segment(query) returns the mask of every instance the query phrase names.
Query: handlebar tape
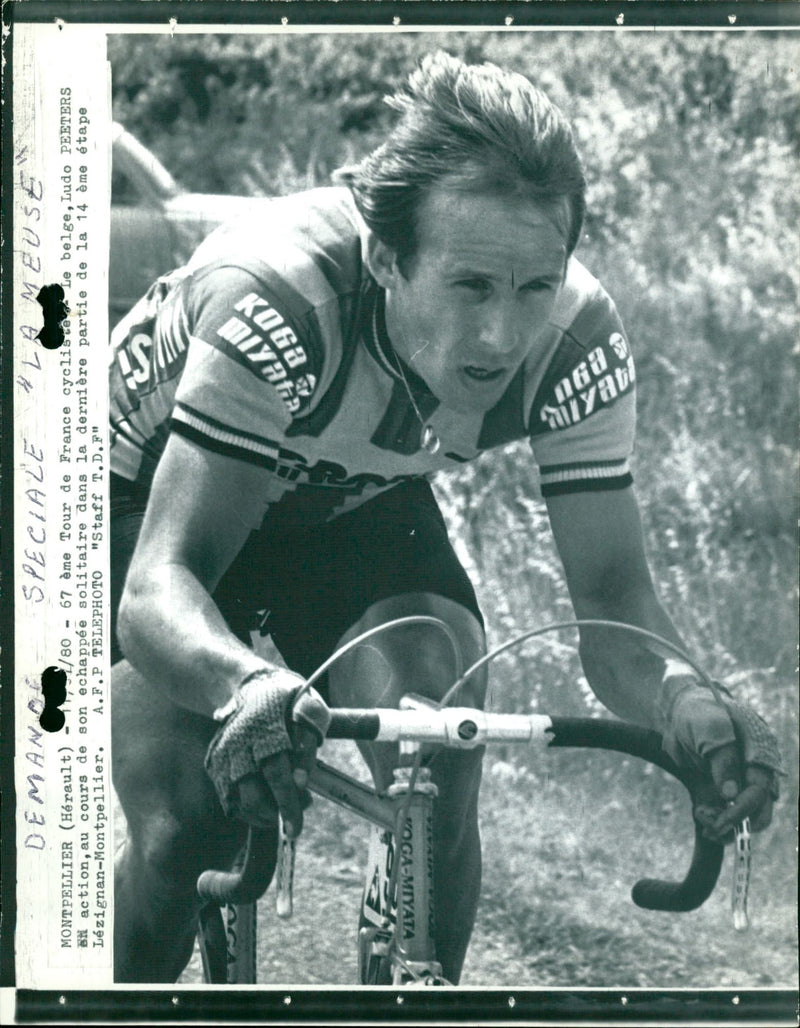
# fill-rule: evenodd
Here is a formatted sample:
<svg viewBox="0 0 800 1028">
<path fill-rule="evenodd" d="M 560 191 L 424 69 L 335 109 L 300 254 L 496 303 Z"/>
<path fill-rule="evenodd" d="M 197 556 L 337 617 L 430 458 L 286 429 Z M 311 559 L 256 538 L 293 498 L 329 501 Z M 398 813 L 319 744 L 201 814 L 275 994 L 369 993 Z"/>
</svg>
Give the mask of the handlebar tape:
<svg viewBox="0 0 800 1028">
<path fill-rule="evenodd" d="M 267 829 L 249 826 L 246 845 L 238 866 L 231 871 L 207 870 L 200 874 L 197 883 L 197 892 L 201 898 L 222 905 L 227 903 L 244 904 L 256 902 L 266 891 L 273 878 L 277 866 L 278 844 L 276 825 Z"/>
<path fill-rule="evenodd" d="M 339 710 L 331 709 L 331 720 L 326 733 L 326 739 L 346 739 L 364 741 L 374 740 L 378 737 L 380 726 L 380 716 L 369 710 L 349 710 L 345 713 Z"/>
<path fill-rule="evenodd" d="M 696 801 L 695 792 L 702 780 L 685 769 L 678 766 L 662 749 L 662 738 L 659 733 L 630 724 L 608 720 L 581 718 L 560 718 L 553 718 L 551 746 L 599 748 L 626 753 L 646 760 L 660 767 L 678 779 L 688 789 L 694 805 Z M 641 908 L 674 912 L 688 912 L 701 906 L 712 892 L 717 882 L 723 861 L 724 847 L 702 835 L 699 825 L 695 822 L 694 847 L 690 866 L 683 881 L 675 882 L 645 878 L 636 883 L 631 892 L 633 901 Z"/>
<path fill-rule="evenodd" d="M 553 717 L 548 746 L 594 748 L 612 750 L 641 758 L 660 767 L 678 779 L 688 789 L 693 801 L 701 779 L 675 764 L 662 748 L 662 737 L 656 732 L 623 722 L 593 718 L 567 718 Z M 696 823 L 694 849 L 689 869 L 682 883 L 643 878 L 633 886 L 632 899 L 637 905 L 646 909 L 682 912 L 696 909 L 709 897 L 715 886 L 721 869 L 724 852 L 723 846 L 702 836 Z M 198 879 L 197 890 L 202 898 L 220 903 L 252 903 L 262 896 L 273 878 L 277 862 L 277 829 L 263 829 L 250 826 L 245 854 L 237 871 L 204 871 Z M 333 712 L 327 737 L 368 740 L 377 738 L 380 725 L 379 716 L 369 711 Z"/>
<path fill-rule="evenodd" d="M 265 893 L 273 878 L 277 866 L 278 852 L 277 828 L 268 830 L 249 826 L 246 845 L 237 867 L 230 871 L 206 870 L 198 877 L 196 888 L 201 899 L 222 905 L 228 903 L 242 904 L 256 902 Z M 371 740 L 377 737 L 380 726 L 379 716 L 368 710 L 344 714 L 334 711 L 325 738 Z"/>
</svg>

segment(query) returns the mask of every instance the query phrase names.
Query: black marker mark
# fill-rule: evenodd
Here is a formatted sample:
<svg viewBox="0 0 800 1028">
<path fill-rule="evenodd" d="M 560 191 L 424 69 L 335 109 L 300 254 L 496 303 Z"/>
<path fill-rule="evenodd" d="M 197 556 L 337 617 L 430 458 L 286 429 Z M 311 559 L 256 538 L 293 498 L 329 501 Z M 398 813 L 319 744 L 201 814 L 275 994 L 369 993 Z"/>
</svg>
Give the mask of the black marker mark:
<svg viewBox="0 0 800 1028">
<path fill-rule="evenodd" d="M 66 686 L 67 676 L 64 670 L 55 666 L 48 666 L 41 675 L 42 694 L 44 699 L 44 707 L 39 718 L 39 723 L 43 730 L 50 732 L 60 731 L 65 722 L 65 714 L 59 709 L 66 700 L 67 691 Z"/>
<path fill-rule="evenodd" d="M 63 345 L 64 339 L 62 324 L 69 314 L 69 308 L 65 301 L 65 292 L 60 284 L 42 286 L 37 296 L 37 301 L 42 308 L 44 319 L 43 327 L 36 337 L 45 349 L 56 349 Z"/>
</svg>

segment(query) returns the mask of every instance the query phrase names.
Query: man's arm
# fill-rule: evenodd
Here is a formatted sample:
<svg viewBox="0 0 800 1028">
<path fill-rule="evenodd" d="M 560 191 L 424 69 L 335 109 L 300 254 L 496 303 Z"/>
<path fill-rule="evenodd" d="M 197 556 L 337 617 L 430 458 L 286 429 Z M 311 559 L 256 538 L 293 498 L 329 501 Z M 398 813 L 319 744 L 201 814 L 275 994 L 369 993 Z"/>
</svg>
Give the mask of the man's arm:
<svg viewBox="0 0 800 1028">
<path fill-rule="evenodd" d="M 126 581 L 118 621 L 118 634 L 125 657 L 150 681 L 164 690 L 176 704 L 211 718 L 216 710 L 223 723 L 209 748 L 206 765 L 226 812 L 263 826 L 274 823 L 273 797 L 289 831 L 299 835 L 302 825 L 302 793 L 315 758 L 318 740 L 313 729 L 299 726 L 291 743 L 285 725 L 286 707 L 303 680 L 289 671 L 272 667 L 232 634 L 210 595 L 264 513 L 263 484 L 258 467 L 206 451 L 172 433 L 155 475 L 143 525 Z M 288 754 L 294 748 L 294 770 Z"/>
<path fill-rule="evenodd" d="M 769 825 L 780 758 L 774 737 L 754 712 L 738 705 L 725 705 L 687 673 L 670 674 L 663 659 L 635 642 L 632 636 L 617 630 L 588 628 L 581 631 L 581 658 L 589 683 L 600 700 L 620 717 L 654 728 L 676 740 L 691 762 L 704 768 L 717 788 L 695 813 L 711 838 L 728 839 L 731 828 L 745 817 L 751 817 L 756 830 Z M 652 631 L 685 648 L 656 595 L 646 558 L 638 506 L 632 488 L 618 490 L 569 493 L 550 497 L 547 502 L 551 523 L 577 617 L 617 620 Z"/>
<path fill-rule="evenodd" d="M 176 704 L 208 716 L 228 702 L 244 678 L 266 664 L 232 634 L 210 596 L 263 513 L 259 468 L 200 448 L 172 433 L 156 472 L 138 543 L 127 576 L 118 619 L 118 634 L 125 657 L 150 681 L 163 688 Z"/>
<path fill-rule="evenodd" d="M 656 595 L 646 557 L 638 506 L 632 488 L 618 490 L 568 493 L 549 497 L 547 504 L 551 524 L 576 616 L 620 621 L 658 633 L 683 648 L 680 638 Z M 650 727 L 658 727 L 658 718 L 655 706 L 664 664 L 627 634 L 609 629 L 585 629 L 580 632 L 581 660 L 590 685 L 605 706 L 622 718 Z"/>
</svg>

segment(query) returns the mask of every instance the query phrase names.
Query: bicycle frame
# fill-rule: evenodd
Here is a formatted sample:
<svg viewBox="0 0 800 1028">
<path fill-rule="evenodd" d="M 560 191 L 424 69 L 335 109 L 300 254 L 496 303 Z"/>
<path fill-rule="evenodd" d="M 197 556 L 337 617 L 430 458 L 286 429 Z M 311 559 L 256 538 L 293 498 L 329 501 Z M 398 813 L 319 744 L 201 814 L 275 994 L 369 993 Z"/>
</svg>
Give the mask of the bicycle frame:
<svg viewBox="0 0 800 1028">
<path fill-rule="evenodd" d="M 371 822 L 373 826 L 359 920 L 359 979 L 364 984 L 403 984 L 409 980 L 441 981 L 441 967 L 436 960 L 434 939 L 433 852 L 432 830 L 436 789 L 424 767 L 416 777 L 408 766 L 396 769 L 394 782 L 385 796 L 379 796 L 359 782 L 319 761 L 308 786 L 314 793 Z"/>
<path fill-rule="evenodd" d="M 434 917 L 432 873 L 433 862 L 432 823 L 436 786 L 424 779 L 415 783 L 407 815 L 403 808 L 410 784 L 406 768 L 398 769 L 395 783 L 384 797 L 363 783 L 319 760 L 309 780 L 309 790 L 370 823 L 373 829 L 359 920 L 359 977 L 364 984 L 402 984 L 405 980 L 441 978 L 441 968 L 435 959 L 433 936 Z M 251 984 L 255 982 L 255 903 L 229 903 L 222 905 L 210 901 L 200 909 L 198 935 L 205 979 L 211 984 Z M 280 917 L 292 915 L 291 883 L 293 875 L 294 846 L 283 838 L 276 877 L 277 905 Z M 395 885 L 392 871 L 397 854 L 396 840 L 400 838 L 399 874 Z M 391 948 L 398 939 L 396 952 Z"/>
</svg>

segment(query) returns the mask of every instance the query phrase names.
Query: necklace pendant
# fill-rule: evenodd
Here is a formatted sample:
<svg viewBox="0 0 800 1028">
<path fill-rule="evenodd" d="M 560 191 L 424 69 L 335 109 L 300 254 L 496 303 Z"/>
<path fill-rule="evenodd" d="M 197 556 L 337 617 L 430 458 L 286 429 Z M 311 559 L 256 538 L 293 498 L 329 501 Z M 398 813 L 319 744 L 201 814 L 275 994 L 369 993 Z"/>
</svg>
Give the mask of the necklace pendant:
<svg viewBox="0 0 800 1028">
<path fill-rule="evenodd" d="M 424 425 L 421 436 L 421 447 L 427 452 L 432 455 L 436 454 L 439 450 L 441 445 L 440 440 L 430 425 Z"/>
</svg>

